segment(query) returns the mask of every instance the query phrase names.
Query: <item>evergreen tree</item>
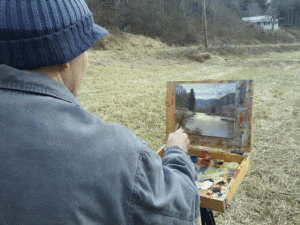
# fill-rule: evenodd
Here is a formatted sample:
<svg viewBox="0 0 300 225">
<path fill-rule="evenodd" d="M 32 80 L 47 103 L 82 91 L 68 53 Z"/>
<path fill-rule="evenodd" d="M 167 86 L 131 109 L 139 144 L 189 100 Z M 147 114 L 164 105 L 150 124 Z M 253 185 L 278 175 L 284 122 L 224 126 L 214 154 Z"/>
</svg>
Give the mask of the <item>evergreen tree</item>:
<svg viewBox="0 0 300 225">
<path fill-rule="evenodd" d="M 216 111 L 216 107 L 214 106 L 213 106 L 211 112 L 213 115 Z"/>
<path fill-rule="evenodd" d="M 240 9 L 244 11 L 244 16 L 256 16 L 252 14 L 257 14 L 257 15 L 266 13 L 268 6 L 268 1 L 266 0 L 243 0 L 240 6 L 242 8 Z"/>
<path fill-rule="evenodd" d="M 247 11 L 247 16 L 251 17 L 263 15 L 264 12 L 263 11 L 257 2 L 255 2 L 251 3 L 248 7 L 246 13 Z"/>
<path fill-rule="evenodd" d="M 192 88 L 191 90 L 188 97 L 188 103 L 189 103 L 188 107 L 189 111 L 194 111 L 196 106 L 196 102 L 194 90 Z"/>
<path fill-rule="evenodd" d="M 244 11 L 246 11 L 248 7 L 251 2 L 251 0 L 244 0 L 240 7 L 242 7 L 240 8 Z"/>
<path fill-rule="evenodd" d="M 268 1 L 266 0 L 256 0 L 256 1 L 260 7 L 263 11 L 264 12 L 266 12 L 268 5 Z"/>
</svg>

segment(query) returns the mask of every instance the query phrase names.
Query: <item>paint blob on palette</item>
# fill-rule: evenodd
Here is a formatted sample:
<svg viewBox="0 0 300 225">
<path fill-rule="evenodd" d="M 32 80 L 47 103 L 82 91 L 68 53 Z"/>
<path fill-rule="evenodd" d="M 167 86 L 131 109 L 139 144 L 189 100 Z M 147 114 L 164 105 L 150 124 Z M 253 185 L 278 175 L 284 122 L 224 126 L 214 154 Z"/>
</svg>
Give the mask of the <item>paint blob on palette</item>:
<svg viewBox="0 0 300 225">
<path fill-rule="evenodd" d="M 205 195 L 210 198 L 217 199 L 221 199 L 225 197 L 229 188 L 230 188 L 230 183 L 233 182 L 238 172 L 239 164 L 235 162 L 223 162 L 211 160 L 210 161 L 209 165 L 203 165 L 199 162 L 203 159 L 200 158 L 195 164 L 196 170 L 197 168 L 198 176 L 196 182 L 197 187 L 200 193 Z"/>
</svg>

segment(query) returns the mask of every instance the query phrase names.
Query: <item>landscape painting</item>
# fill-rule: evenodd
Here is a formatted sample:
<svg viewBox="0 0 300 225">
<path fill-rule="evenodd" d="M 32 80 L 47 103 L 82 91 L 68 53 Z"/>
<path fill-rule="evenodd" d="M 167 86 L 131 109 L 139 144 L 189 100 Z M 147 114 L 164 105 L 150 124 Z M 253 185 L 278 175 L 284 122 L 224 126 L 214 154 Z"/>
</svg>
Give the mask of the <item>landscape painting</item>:
<svg viewBox="0 0 300 225">
<path fill-rule="evenodd" d="M 238 91 L 237 84 L 236 82 L 228 83 L 206 83 L 176 84 L 176 92 L 175 119 L 176 117 L 175 125 L 175 129 L 181 127 L 188 134 L 215 137 L 229 138 L 230 139 L 234 138 L 234 124 L 236 117 L 236 108 L 240 100 L 236 95 Z M 239 103 L 243 105 L 243 102 Z"/>
</svg>

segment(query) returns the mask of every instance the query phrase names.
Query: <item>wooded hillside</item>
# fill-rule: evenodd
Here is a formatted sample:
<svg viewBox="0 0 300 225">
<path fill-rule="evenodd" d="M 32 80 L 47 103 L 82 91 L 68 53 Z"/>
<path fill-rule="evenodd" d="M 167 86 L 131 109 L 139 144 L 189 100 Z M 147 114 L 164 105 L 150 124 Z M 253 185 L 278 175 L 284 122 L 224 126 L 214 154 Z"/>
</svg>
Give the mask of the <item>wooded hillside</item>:
<svg viewBox="0 0 300 225">
<path fill-rule="evenodd" d="M 85 0 L 93 13 L 96 23 L 108 29 L 114 30 L 118 29 L 135 34 L 142 34 L 154 38 L 158 38 L 169 45 L 190 45 L 203 43 L 203 20 L 203 4 L 204 0 Z M 242 17 L 268 14 L 278 18 L 280 13 L 278 13 L 280 6 L 291 7 L 298 4 L 298 0 L 274 0 L 268 3 L 268 0 L 205 0 L 206 4 L 206 9 L 208 32 L 208 37 L 210 45 L 227 44 L 250 44 L 273 43 L 292 43 L 298 40 L 283 31 L 271 32 L 256 28 L 242 21 Z"/>
</svg>

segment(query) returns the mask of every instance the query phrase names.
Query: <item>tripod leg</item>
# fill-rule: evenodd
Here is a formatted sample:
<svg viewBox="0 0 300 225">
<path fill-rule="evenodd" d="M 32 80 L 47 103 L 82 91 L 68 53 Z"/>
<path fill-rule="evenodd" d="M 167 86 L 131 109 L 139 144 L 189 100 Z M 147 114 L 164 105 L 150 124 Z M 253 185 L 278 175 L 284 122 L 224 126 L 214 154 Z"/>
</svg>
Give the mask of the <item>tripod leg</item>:
<svg viewBox="0 0 300 225">
<path fill-rule="evenodd" d="M 204 208 L 200 207 L 201 219 L 201 221 L 202 225 L 215 225 L 215 222 L 212 211 L 209 209 Z"/>
</svg>

